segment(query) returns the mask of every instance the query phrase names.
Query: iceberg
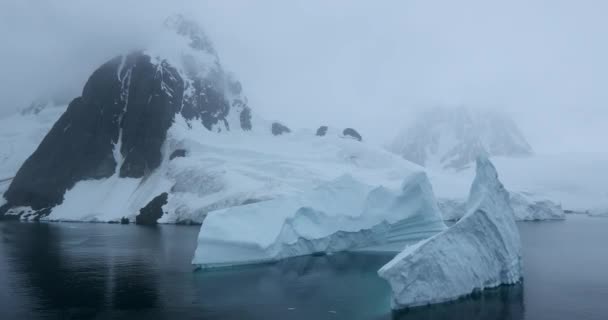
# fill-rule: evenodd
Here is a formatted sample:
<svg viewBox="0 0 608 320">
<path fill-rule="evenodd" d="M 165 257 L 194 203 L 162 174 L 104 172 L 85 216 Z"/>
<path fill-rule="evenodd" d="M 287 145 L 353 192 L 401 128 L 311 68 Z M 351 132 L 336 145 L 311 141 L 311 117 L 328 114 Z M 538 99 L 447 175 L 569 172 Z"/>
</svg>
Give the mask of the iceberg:
<svg viewBox="0 0 608 320">
<path fill-rule="evenodd" d="M 476 177 L 472 185 L 468 201 L 468 213 L 459 221 L 448 229 L 434 236 L 406 248 L 378 271 L 379 275 L 390 283 L 392 290 L 392 308 L 397 309 L 450 301 L 477 291 L 505 284 L 514 284 L 522 279 L 522 265 L 520 237 L 509 200 L 509 194 L 499 180 L 496 170 L 491 162 L 486 157 L 479 157 L 477 161 Z"/>
<path fill-rule="evenodd" d="M 349 175 L 345 175 L 302 194 L 210 212 L 202 224 L 198 239 L 198 244 L 192 263 L 207 268 L 269 262 L 286 258 L 320 253 L 329 254 L 336 252 L 398 242 L 415 242 L 429 237 L 445 229 L 431 186 L 424 172 L 416 172 L 406 179 L 399 190 L 394 191 L 382 186 L 376 187 L 363 183 Z"/>
<path fill-rule="evenodd" d="M 554 202 L 542 196 L 528 192 L 510 192 L 509 198 L 510 204 L 513 210 L 516 221 L 534 221 L 557 220 L 561 220 L 565 219 L 565 213 L 561 205 Z M 468 212 L 467 201 L 461 199 L 439 198 L 438 203 L 439 208 L 442 213 L 444 221 L 458 221 Z"/>
<path fill-rule="evenodd" d="M 438 204 L 439 208 L 442 213 L 443 219 L 447 221 L 456 221 L 462 218 L 466 214 L 467 210 L 467 203 L 466 199 L 458 199 L 438 198 Z"/>
<path fill-rule="evenodd" d="M 515 214 L 516 221 L 529 221 L 552 220 L 561 220 L 565 219 L 565 213 L 561 205 L 549 200 L 539 198 L 533 194 L 525 192 L 512 192 L 510 195 L 510 202 Z"/>
</svg>

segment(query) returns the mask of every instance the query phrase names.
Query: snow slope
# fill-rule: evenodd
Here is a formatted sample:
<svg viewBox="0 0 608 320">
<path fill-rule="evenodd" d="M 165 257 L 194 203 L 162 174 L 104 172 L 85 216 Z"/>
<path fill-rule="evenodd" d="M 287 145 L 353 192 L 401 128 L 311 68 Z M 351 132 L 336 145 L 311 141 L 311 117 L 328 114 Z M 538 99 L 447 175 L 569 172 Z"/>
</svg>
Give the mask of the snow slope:
<svg viewBox="0 0 608 320">
<path fill-rule="evenodd" d="M 471 293 L 475 291 L 518 282 L 522 277 L 521 243 L 519 234 L 509 202 L 509 195 L 499 180 L 495 168 L 487 158 L 479 158 L 477 162 L 477 173 L 473 183 L 468 201 L 469 212 L 458 222 L 448 229 L 428 239 L 406 248 L 393 259 L 379 270 L 379 275 L 388 281 L 392 288 L 392 307 L 396 309 L 449 301 Z"/>
<path fill-rule="evenodd" d="M 497 110 L 463 107 L 434 107 L 420 112 L 401 133 L 397 136 L 389 147 L 391 151 L 413 162 L 429 168 L 438 169 L 454 169 L 458 170 L 469 167 L 478 155 L 522 157 L 531 155 L 533 150 L 513 120 L 506 114 Z"/>
<path fill-rule="evenodd" d="M 430 184 L 424 173 L 414 172 L 406 178 L 399 190 L 394 191 L 382 186 L 377 187 L 360 182 L 348 174 L 298 195 L 281 197 L 277 199 L 211 212 L 201 227 L 193 263 L 205 267 L 213 267 L 257 263 L 322 252 L 329 253 L 397 242 L 402 243 L 425 239 L 441 231 L 445 228 L 438 210 Z"/>
<path fill-rule="evenodd" d="M 0 118 L 0 156 L 0 181 L 0 194 L 1 196 L 8 187 L 10 182 L 10 178 L 14 177 L 16 173 L 22 164 L 36 148 L 53 125 L 65 110 L 65 105 L 58 106 L 48 103 L 37 103 L 35 109 L 29 107 L 18 113 Z M 5 202 L 4 198 L 0 196 L 0 206 Z"/>
<path fill-rule="evenodd" d="M 115 221 L 124 216 L 132 219 L 145 204 L 162 192 L 169 192 L 168 202 L 162 209 L 167 213 L 158 221 L 164 223 L 203 222 L 208 212 L 248 203 L 273 199 L 283 196 L 296 195 L 347 174 L 366 184 L 398 188 L 405 177 L 414 172 L 420 172 L 421 168 L 377 147 L 349 139 L 332 136 L 318 137 L 311 131 L 302 131 L 274 137 L 268 128 L 259 125 L 249 132 L 211 132 L 199 123 L 188 123 L 178 116 L 169 131 L 162 151 L 163 157 L 161 165 L 150 176 L 143 179 L 128 179 L 115 176 L 105 179 L 80 181 L 67 192 L 63 202 L 45 219 L 65 221 Z M 174 150 L 185 150 L 186 156 L 169 159 Z"/>
</svg>

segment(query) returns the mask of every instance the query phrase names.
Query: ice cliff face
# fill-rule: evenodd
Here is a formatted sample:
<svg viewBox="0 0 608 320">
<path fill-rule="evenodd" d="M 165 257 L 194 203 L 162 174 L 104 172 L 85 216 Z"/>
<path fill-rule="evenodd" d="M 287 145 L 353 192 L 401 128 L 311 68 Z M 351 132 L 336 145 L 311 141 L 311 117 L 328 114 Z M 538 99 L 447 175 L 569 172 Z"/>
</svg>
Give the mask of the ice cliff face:
<svg viewBox="0 0 608 320">
<path fill-rule="evenodd" d="M 412 121 L 410 126 L 401 132 L 389 147 L 391 151 L 413 162 L 426 167 L 446 169 L 462 169 L 468 166 L 480 155 L 489 156 L 513 156 L 517 157 L 531 155 L 533 150 L 515 123 L 507 115 L 497 111 L 462 107 L 458 108 L 452 108 L 436 107 L 422 112 Z"/>
<path fill-rule="evenodd" d="M 77 182 L 104 179 L 111 177 L 141 179 L 148 177 L 158 168 L 163 160 L 162 149 L 166 142 L 168 130 L 179 116 L 189 128 L 200 123 L 209 131 L 251 130 L 251 113 L 243 96 L 240 83 L 223 71 L 216 53 L 206 36 L 196 24 L 177 15 L 165 21 L 165 27 L 159 35 L 158 41 L 145 50 L 129 53 L 112 59 L 104 64 L 93 73 L 85 85 L 81 96 L 73 100 L 33 153 L 21 166 L 4 195 L 5 203 L 0 210 L 0 215 L 6 213 L 17 217 L 25 208 L 40 215 L 47 215 L 52 208 L 62 203 L 67 190 L 73 189 Z M 30 113 L 37 114 L 42 109 L 34 105 Z"/>
<path fill-rule="evenodd" d="M 392 288 L 392 305 L 394 309 L 437 303 L 453 300 L 476 291 L 494 287 L 504 284 L 513 284 L 519 282 L 522 277 L 521 243 L 512 208 L 509 203 L 509 195 L 499 180 L 495 169 L 488 159 L 482 157 L 477 160 L 476 176 L 471 188 L 468 204 L 468 213 L 458 222 L 447 230 L 407 248 L 379 270 L 379 275 L 388 281 Z"/>
<path fill-rule="evenodd" d="M 210 213 L 201 228 L 193 263 L 205 267 L 216 267 L 264 262 L 317 253 L 329 253 L 395 242 L 418 241 L 442 231 L 445 227 L 441 219 L 430 184 L 424 173 L 412 173 L 397 192 L 383 187 L 374 187 L 363 183 L 347 175 L 299 195 L 279 198 L 274 200 L 245 205 Z"/>
</svg>

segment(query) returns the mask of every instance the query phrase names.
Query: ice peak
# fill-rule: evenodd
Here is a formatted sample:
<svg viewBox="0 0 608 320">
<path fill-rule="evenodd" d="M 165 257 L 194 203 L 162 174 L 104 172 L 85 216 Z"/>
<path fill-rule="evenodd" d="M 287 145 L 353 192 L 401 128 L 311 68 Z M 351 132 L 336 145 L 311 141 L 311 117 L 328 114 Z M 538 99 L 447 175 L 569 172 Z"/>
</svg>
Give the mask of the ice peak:
<svg viewBox="0 0 608 320">
<path fill-rule="evenodd" d="M 514 216 L 513 210 L 510 205 L 509 194 L 499 179 L 498 172 L 490 160 L 485 156 L 479 156 L 476 161 L 476 175 L 472 185 L 467 206 L 469 210 L 476 208 L 484 210 L 488 207 L 494 208 L 497 206 L 503 210 L 492 210 L 493 212 L 489 212 L 490 214 L 499 213 L 504 213 L 510 215 L 510 218 Z"/>
<path fill-rule="evenodd" d="M 494 166 L 487 156 L 477 156 L 476 163 L 476 180 L 482 181 L 486 183 L 499 184 L 500 182 L 498 179 L 498 173 Z"/>
<path fill-rule="evenodd" d="M 471 189 L 468 213 L 458 222 L 446 230 L 428 239 L 406 248 L 378 271 L 379 275 L 390 283 L 392 290 L 392 307 L 396 309 L 444 302 L 454 300 L 480 290 L 491 288 L 504 284 L 514 284 L 520 281 L 522 274 L 522 265 L 520 237 L 508 199 L 508 194 L 499 180 L 496 170 L 487 157 L 477 157 L 477 174 Z"/>
</svg>

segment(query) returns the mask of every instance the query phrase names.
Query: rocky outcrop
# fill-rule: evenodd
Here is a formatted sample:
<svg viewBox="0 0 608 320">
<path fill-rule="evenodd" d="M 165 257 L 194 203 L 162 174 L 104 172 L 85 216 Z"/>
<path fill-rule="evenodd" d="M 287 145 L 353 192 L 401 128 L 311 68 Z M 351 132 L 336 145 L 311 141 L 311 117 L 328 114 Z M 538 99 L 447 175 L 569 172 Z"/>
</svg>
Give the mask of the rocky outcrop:
<svg viewBox="0 0 608 320">
<path fill-rule="evenodd" d="M 120 168 L 120 177 L 140 178 L 155 169 L 160 165 L 162 157 L 160 148 L 166 138 L 167 131 L 173 122 L 175 114 L 180 111 L 184 89 L 184 83 L 176 69 L 164 61 L 157 65 L 152 64 L 149 56 L 137 54 L 126 57 L 135 61 L 131 67 L 127 64 L 120 70 L 124 75 L 123 86 L 126 90 L 123 95 L 124 110 L 120 117 L 121 141 L 120 153 L 123 158 L 123 162 Z"/>
<path fill-rule="evenodd" d="M 352 138 L 359 141 L 362 141 L 362 138 L 360 134 L 355 130 L 351 128 L 347 128 L 343 130 L 343 136 Z"/>
<path fill-rule="evenodd" d="M 156 197 L 151 201 L 143 208 L 140 211 L 139 215 L 137 215 L 135 223 L 141 225 L 153 225 L 157 224 L 158 219 L 162 217 L 163 213 L 162 207 L 167 203 L 168 197 L 168 193 L 163 193 Z"/>
<path fill-rule="evenodd" d="M 134 53 L 124 57 L 114 58 L 95 71 L 86 84 L 81 97 L 75 98 L 35 151 L 25 162 L 18 172 L 4 196 L 11 206 L 29 206 L 36 210 L 52 207 L 62 202 L 64 192 L 80 180 L 105 178 L 111 176 L 118 170 L 121 177 L 139 178 L 158 167 L 161 161 L 160 148 L 166 137 L 166 133 L 180 107 L 183 84 L 176 71 L 165 63 L 160 66 L 153 66 L 149 57 L 140 53 Z M 157 74 L 159 67 L 161 75 Z"/>
<path fill-rule="evenodd" d="M 251 109 L 248 107 L 244 107 L 240 114 L 239 118 L 240 122 L 241 129 L 245 131 L 248 131 L 252 130 L 251 113 Z"/>
<path fill-rule="evenodd" d="M 327 126 L 322 126 L 318 128 L 316 132 L 316 136 L 325 136 L 327 134 L 328 128 Z"/>
<path fill-rule="evenodd" d="M 272 122 L 271 130 L 272 134 L 276 136 L 281 135 L 285 133 L 290 133 L 291 131 L 288 127 L 280 123 L 276 122 L 274 122 L 273 124 Z"/>
<path fill-rule="evenodd" d="M 185 157 L 186 155 L 186 150 L 182 149 L 178 149 L 174 151 L 170 154 L 169 160 L 172 160 L 178 157 Z"/>
</svg>

